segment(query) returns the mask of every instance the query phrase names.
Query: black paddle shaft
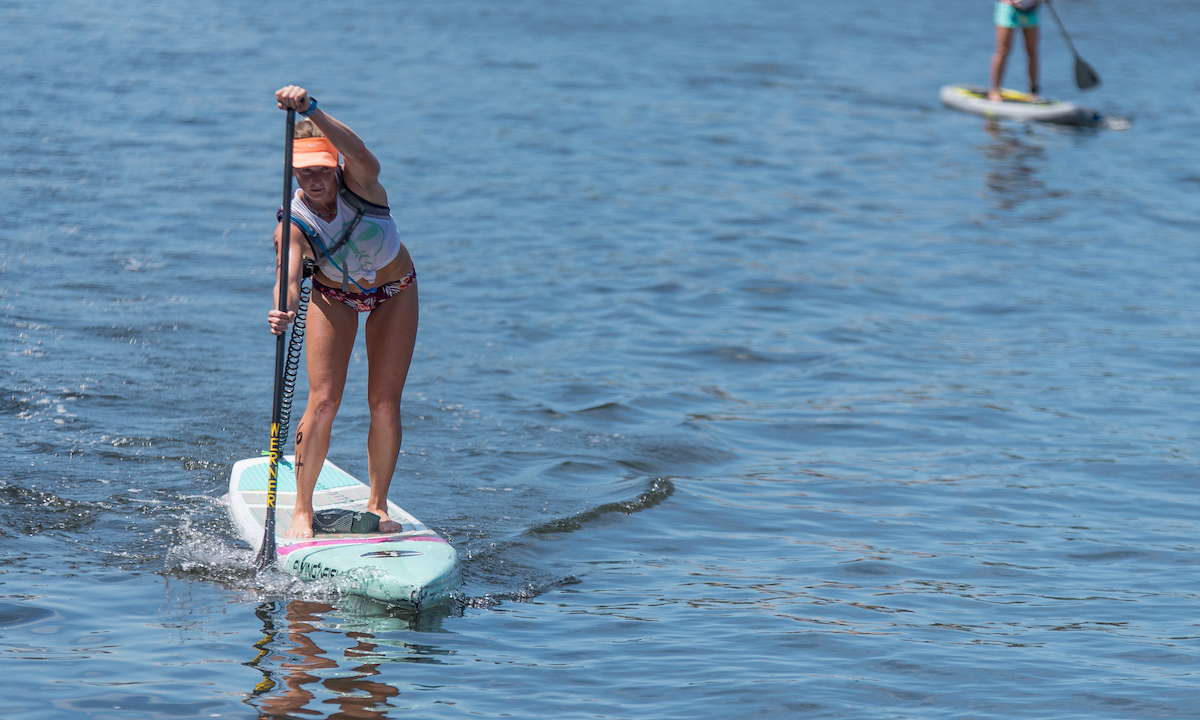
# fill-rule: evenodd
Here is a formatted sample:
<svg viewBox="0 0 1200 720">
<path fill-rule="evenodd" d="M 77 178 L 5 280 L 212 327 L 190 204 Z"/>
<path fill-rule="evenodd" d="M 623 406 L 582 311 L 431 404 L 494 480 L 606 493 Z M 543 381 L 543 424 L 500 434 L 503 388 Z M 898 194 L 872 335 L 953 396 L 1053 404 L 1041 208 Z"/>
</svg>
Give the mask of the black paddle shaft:
<svg viewBox="0 0 1200 720">
<path fill-rule="evenodd" d="M 1075 59 L 1075 65 L 1074 69 L 1077 87 L 1082 90 L 1087 90 L 1100 84 L 1101 80 L 1095 70 L 1079 56 L 1067 32 L 1052 3 L 1046 3 Z"/>
<path fill-rule="evenodd" d="M 275 567 L 277 556 L 275 535 L 278 474 L 278 465 L 285 439 L 280 437 L 282 418 L 286 349 L 286 334 L 280 333 L 276 340 L 276 349 L 269 471 L 266 515 L 264 519 L 264 538 L 255 564 L 260 570 Z M 295 122 L 295 110 L 287 109 L 284 160 L 283 197 L 282 204 L 285 220 L 289 217 L 293 170 L 293 142 Z M 282 312 L 287 312 L 289 293 L 288 277 L 291 227 L 291 221 L 285 221 L 282 226 L 279 254 L 279 294 L 277 308 Z"/>
</svg>

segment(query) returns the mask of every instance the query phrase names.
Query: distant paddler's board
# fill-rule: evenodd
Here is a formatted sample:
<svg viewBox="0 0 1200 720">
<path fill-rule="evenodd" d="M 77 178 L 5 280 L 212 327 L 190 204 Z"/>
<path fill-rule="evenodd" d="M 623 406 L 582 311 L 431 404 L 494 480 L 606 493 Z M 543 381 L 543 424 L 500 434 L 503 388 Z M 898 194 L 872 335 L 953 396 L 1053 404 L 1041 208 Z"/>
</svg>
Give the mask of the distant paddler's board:
<svg viewBox="0 0 1200 720">
<path fill-rule="evenodd" d="M 402 523 L 401 533 L 352 533 L 318 534 L 309 539 L 294 539 L 283 536 L 290 526 L 295 494 L 294 456 L 288 456 L 278 466 L 276 509 L 276 537 L 279 568 L 304 579 L 330 579 L 339 590 L 418 610 L 442 603 L 461 582 L 456 552 L 450 544 L 403 509 L 389 501 L 387 509 L 392 520 Z M 258 551 L 263 542 L 270 459 L 263 457 L 237 461 L 231 473 L 228 501 L 230 515 L 239 536 Z M 369 496 L 369 487 L 326 460 L 314 492 L 314 511 L 340 508 L 365 513 Z"/>
<path fill-rule="evenodd" d="M 1076 126 L 1097 127 L 1106 124 L 1103 115 L 1098 111 L 1069 102 L 1047 99 L 1037 102 L 1027 93 L 1005 89 L 1001 91 L 1003 100 L 999 102 L 988 100 L 986 89 L 974 86 L 948 85 L 940 89 L 939 98 L 948 107 L 992 118 L 1032 122 L 1042 122 Z"/>
</svg>

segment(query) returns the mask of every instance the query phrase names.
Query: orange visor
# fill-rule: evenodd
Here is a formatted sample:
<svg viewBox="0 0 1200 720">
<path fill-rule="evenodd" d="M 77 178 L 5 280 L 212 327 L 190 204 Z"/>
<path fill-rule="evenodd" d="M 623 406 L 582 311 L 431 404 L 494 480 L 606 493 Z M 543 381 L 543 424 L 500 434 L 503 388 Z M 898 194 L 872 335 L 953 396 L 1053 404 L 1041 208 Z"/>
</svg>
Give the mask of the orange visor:
<svg viewBox="0 0 1200 720">
<path fill-rule="evenodd" d="M 293 167 L 299 168 L 319 166 L 338 167 L 338 151 L 326 137 L 314 137 L 312 138 L 293 139 Z"/>
</svg>

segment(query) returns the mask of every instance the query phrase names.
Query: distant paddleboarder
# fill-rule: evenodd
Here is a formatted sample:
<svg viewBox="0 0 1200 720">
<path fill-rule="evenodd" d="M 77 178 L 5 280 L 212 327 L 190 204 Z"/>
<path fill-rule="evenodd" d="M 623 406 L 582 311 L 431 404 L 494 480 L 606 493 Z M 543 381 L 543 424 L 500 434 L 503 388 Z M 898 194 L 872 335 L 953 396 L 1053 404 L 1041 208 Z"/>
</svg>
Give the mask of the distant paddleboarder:
<svg viewBox="0 0 1200 720">
<path fill-rule="evenodd" d="M 304 88 L 290 85 L 275 92 L 278 108 L 295 110 L 306 119 L 296 123 L 293 150 L 294 175 L 299 186 L 291 199 L 290 218 L 292 224 L 288 277 L 288 312 L 273 310 L 267 314 L 272 333 L 283 334 L 294 319 L 300 302 L 304 263 L 314 264 L 313 293 L 308 315 L 306 359 L 309 382 L 308 404 L 295 432 L 296 500 L 287 537 L 313 537 L 313 491 L 328 451 L 332 424 L 341 402 L 360 314 L 367 313 L 365 332 L 368 366 L 367 400 L 371 411 L 367 447 L 370 492 L 368 510 L 381 517 L 380 532 L 398 532 L 402 528 L 387 515 L 387 495 L 401 445 L 401 399 L 415 344 L 418 322 L 418 299 L 415 267 L 390 215 L 386 191 L 379 182 L 380 161 L 351 129 L 322 110 Z M 284 225 L 282 208 L 275 234 L 277 264 Z M 278 276 L 274 297 L 279 297 Z"/>
<path fill-rule="evenodd" d="M 1030 94 L 1034 102 L 1040 101 L 1039 66 L 1039 39 L 1040 31 L 1038 17 L 1038 8 L 1043 1 L 1049 4 L 1050 0 L 998 0 L 995 4 L 994 18 L 996 29 L 996 47 L 991 60 L 989 100 L 998 102 L 1002 101 L 1001 86 L 1008 57 L 1014 43 L 1017 27 L 1022 30 L 1028 58 Z"/>
</svg>

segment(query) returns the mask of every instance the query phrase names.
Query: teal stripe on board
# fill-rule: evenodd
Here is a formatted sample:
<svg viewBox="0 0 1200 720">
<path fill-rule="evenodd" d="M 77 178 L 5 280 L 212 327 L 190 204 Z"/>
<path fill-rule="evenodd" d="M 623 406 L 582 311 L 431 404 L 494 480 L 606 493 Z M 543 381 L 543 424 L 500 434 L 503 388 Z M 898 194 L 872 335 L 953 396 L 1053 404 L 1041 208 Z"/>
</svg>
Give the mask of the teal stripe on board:
<svg viewBox="0 0 1200 720">
<path fill-rule="evenodd" d="M 245 468 L 240 477 L 238 485 L 241 491 L 267 491 L 269 479 L 269 460 L 265 458 L 261 462 Z M 326 465 L 317 481 L 315 490 L 327 490 L 341 488 L 360 484 L 358 480 L 343 471 Z M 295 492 L 295 481 L 294 468 L 289 464 L 279 463 L 277 492 Z"/>
</svg>

